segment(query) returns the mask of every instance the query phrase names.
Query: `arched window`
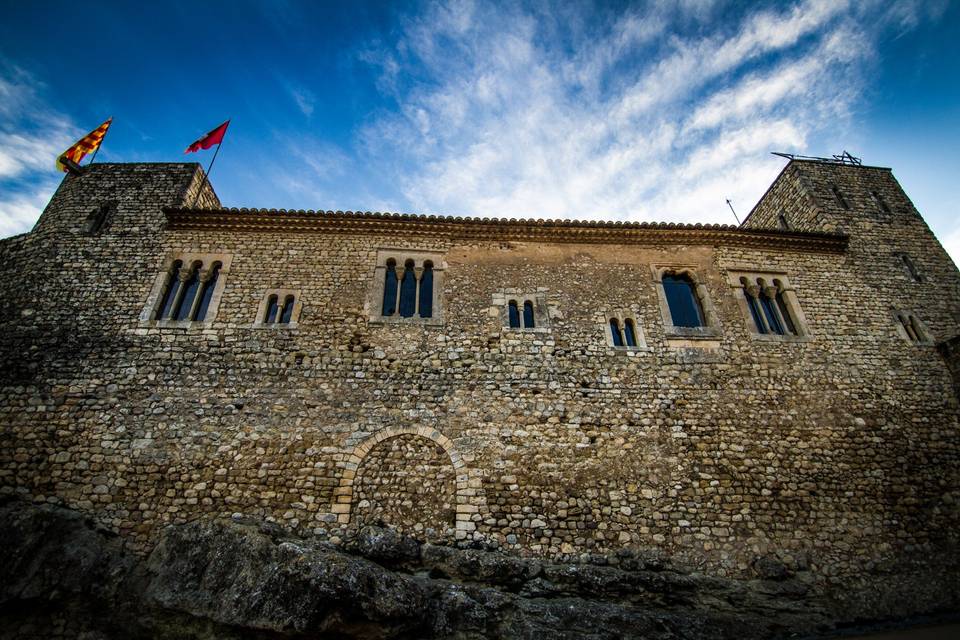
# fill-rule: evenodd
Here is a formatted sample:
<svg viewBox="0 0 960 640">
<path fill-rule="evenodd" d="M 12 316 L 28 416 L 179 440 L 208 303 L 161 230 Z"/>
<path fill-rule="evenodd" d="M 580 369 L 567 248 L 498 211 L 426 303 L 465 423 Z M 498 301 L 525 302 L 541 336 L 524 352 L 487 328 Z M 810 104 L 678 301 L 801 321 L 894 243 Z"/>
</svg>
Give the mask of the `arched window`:
<svg viewBox="0 0 960 640">
<path fill-rule="evenodd" d="M 421 318 L 427 318 L 432 317 L 433 293 L 433 263 L 429 260 L 424 262 L 419 284 L 419 304 L 418 313 Z"/>
<path fill-rule="evenodd" d="M 673 326 L 682 327 L 700 327 L 705 325 L 703 311 L 696 292 L 696 286 L 688 274 L 665 274 L 662 278 L 662 283 L 671 316 Z"/>
<path fill-rule="evenodd" d="M 776 307 L 776 294 L 772 287 L 762 286 L 761 280 L 761 290 L 759 298 L 761 308 L 768 327 L 773 334 L 784 335 L 784 330 L 783 325 L 780 319 L 778 310 Z"/>
<path fill-rule="evenodd" d="M 850 209 L 849 205 L 847 201 L 836 185 L 832 185 L 831 188 L 833 194 L 838 203 L 843 209 L 848 210 Z"/>
<path fill-rule="evenodd" d="M 396 271 L 396 261 L 390 258 L 386 264 L 386 270 L 383 299 L 382 312 L 382 316 L 392 316 L 396 309 L 398 282 Z"/>
<path fill-rule="evenodd" d="M 201 286 L 199 303 L 193 320 L 203 321 L 206 317 L 217 282 L 222 265 L 220 262 L 215 262 L 209 272 L 204 274 L 205 280 Z"/>
<path fill-rule="evenodd" d="M 773 280 L 776 289 L 775 300 L 786 333 L 793 335 L 799 335 L 787 302 L 783 285 L 780 280 Z"/>
<path fill-rule="evenodd" d="M 200 282 L 199 277 L 199 272 L 203 264 L 198 261 L 193 264 L 190 268 L 189 277 L 183 285 L 183 292 L 179 299 L 176 310 L 172 315 L 172 319 L 180 321 L 190 319 L 190 315 L 192 308 Z"/>
<path fill-rule="evenodd" d="M 520 318 L 517 300 L 510 300 L 508 304 L 508 319 L 510 328 L 520 328 Z"/>
<path fill-rule="evenodd" d="M 83 233 L 86 235 L 93 235 L 99 232 L 103 227 L 107 219 L 109 214 L 114 207 L 114 203 L 109 202 L 103 204 L 96 208 L 88 214 L 83 226 Z"/>
<path fill-rule="evenodd" d="M 279 307 L 277 295 L 271 295 L 268 300 L 267 307 L 264 319 L 264 323 L 269 324 L 276 322 Z"/>
<path fill-rule="evenodd" d="M 417 286 L 413 260 L 407 260 L 404 266 L 404 270 L 400 286 L 399 316 L 408 318 L 413 316 L 416 310 L 416 300 Z"/>
<path fill-rule="evenodd" d="M 529 301 L 525 301 L 523 307 L 523 324 L 524 328 L 535 328 L 534 311 L 533 304 Z"/>
<path fill-rule="evenodd" d="M 292 317 L 295 300 L 295 298 L 292 294 L 285 297 L 280 318 L 280 322 L 284 324 L 290 324 Z"/>
<path fill-rule="evenodd" d="M 619 321 L 617 318 L 611 318 L 609 322 L 613 345 L 613 346 L 618 347 L 624 346 L 623 334 L 621 332 Z"/>
<path fill-rule="evenodd" d="M 637 347 L 636 330 L 634 322 L 631 318 L 626 318 L 624 321 L 624 339 L 627 347 Z"/>
<path fill-rule="evenodd" d="M 168 275 L 167 283 L 160 307 L 154 319 L 159 320 L 169 319 L 173 304 L 176 298 L 180 285 L 180 273 L 182 266 L 182 261 L 178 260 L 173 263 L 171 270 Z"/>
<path fill-rule="evenodd" d="M 759 287 L 755 284 L 748 281 L 746 277 L 741 277 L 740 280 L 743 286 L 743 290 L 747 303 L 748 308 L 758 333 L 763 334 L 768 333 L 767 328 L 762 316 L 762 312 L 758 301 L 759 293 Z"/>
</svg>

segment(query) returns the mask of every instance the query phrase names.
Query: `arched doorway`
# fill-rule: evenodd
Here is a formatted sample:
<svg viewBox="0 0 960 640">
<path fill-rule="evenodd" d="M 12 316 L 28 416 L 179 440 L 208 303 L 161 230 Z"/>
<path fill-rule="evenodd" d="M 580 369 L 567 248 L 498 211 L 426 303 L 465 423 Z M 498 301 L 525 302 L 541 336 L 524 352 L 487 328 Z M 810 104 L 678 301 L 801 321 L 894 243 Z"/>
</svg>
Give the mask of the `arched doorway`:
<svg viewBox="0 0 960 640">
<path fill-rule="evenodd" d="M 438 431 L 422 427 L 395 427 L 382 430 L 357 445 L 345 458 L 340 484 L 334 495 L 335 501 L 331 509 L 341 524 L 387 524 L 413 534 L 423 531 L 429 526 L 442 534 L 444 529 L 455 527 L 458 537 L 464 537 L 476 528 L 472 518 L 486 504 L 478 492 L 480 481 L 475 472 L 466 468 L 462 458 L 451 440 Z"/>
</svg>

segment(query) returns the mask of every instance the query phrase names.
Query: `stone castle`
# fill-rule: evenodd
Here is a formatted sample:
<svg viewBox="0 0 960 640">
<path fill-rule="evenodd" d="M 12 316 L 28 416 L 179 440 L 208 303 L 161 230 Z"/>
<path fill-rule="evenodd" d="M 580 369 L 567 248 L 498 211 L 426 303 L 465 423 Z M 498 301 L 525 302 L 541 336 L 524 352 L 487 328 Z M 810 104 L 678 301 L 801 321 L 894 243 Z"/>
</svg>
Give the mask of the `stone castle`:
<svg viewBox="0 0 960 640">
<path fill-rule="evenodd" d="M 960 525 L 960 355 L 960 274 L 888 169 L 814 159 L 792 159 L 740 226 L 485 219 L 372 213 L 223 208 L 198 164 L 92 164 L 67 176 L 31 232 L 1 241 L 0 484 L 4 493 L 79 510 L 144 554 L 167 525 L 241 514 L 274 521 L 293 531 L 339 544 L 365 524 L 389 525 L 419 540 L 569 561 L 628 548 L 656 548 L 723 576 L 743 574 L 758 557 L 770 557 L 830 581 L 903 557 L 952 556 Z"/>
</svg>

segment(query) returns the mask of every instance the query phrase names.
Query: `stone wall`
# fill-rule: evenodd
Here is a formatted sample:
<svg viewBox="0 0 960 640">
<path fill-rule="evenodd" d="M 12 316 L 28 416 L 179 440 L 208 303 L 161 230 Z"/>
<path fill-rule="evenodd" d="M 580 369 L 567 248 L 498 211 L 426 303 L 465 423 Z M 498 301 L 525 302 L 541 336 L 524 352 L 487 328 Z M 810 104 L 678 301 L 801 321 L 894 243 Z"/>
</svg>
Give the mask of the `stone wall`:
<svg viewBox="0 0 960 640">
<path fill-rule="evenodd" d="M 300 532 L 343 541 L 358 523 L 376 517 L 425 539 L 428 526 L 441 538 L 566 559 L 630 547 L 657 547 L 726 575 L 746 571 L 757 556 L 778 555 L 788 566 L 809 568 L 822 577 L 846 575 L 909 553 L 929 554 L 956 543 L 959 472 L 958 404 L 950 371 L 934 346 L 912 344 L 897 331 L 893 309 L 915 310 L 938 341 L 958 334 L 960 276 L 887 170 L 793 162 L 757 208 L 743 231 L 671 226 L 637 231 L 614 229 L 600 239 L 580 225 L 501 224 L 481 234 L 456 221 L 269 213 L 265 219 L 296 221 L 297 228 L 257 230 L 254 212 L 219 213 L 226 222 L 166 225 L 161 205 L 191 204 L 182 194 L 200 175 L 192 165 L 100 165 L 64 183 L 33 233 L 1 243 L 3 277 L 0 481 L 6 491 L 78 508 L 147 551 L 164 525 L 239 513 L 275 519 Z M 379 249 L 430 251 L 443 256 L 442 324 L 371 323 L 370 292 Z M 181 251 L 232 256 L 215 320 L 201 326 L 164 328 L 139 319 L 165 259 Z M 760 340 L 751 332 L 727 273 L 740 270 L 787 274 L 810 328 L 803 341 Z M 708 340 L 676 339 L 667 332 L 654 280 L 655 265 L 682 265 L 698 274 L 716 314 L 718 334 Z M 499 300 L 507 289 L 542 295 L 550 324 L 534 332 L 505 329 Z M 302 311 L 296 328 L 254 326 L 265 290 L 299 290 Z M 802 232 L 764 233 L 771 212 L 781 207 L 807 231 L 842 230 L 851 237 L 847 251 L 813 245 Z M 117 216 L 101 234 L 87 237 L 74 228 L 102 191 L 121 201 Z M 632 351 L 609 346 L 604 333 L 611 313 L 635 316 L 647 346 Z M 851 211 L 831 208 L 822 189 L 828 182 L 850 192 Z M 876 216 L 862 200 L 866 190 L 882 190 L 892 212 Z M 926 281 L 916 283 L 894 258 L 897 250 L 914 255 Z"/>
</svg>

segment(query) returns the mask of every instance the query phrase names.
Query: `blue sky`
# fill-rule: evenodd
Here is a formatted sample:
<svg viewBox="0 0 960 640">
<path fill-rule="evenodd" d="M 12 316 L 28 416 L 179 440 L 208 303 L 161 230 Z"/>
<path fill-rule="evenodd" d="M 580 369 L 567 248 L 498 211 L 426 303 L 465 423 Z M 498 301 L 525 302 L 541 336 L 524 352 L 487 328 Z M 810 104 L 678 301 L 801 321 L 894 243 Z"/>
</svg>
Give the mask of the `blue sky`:
<svg viewBox="0 0 960 640">
<path fill-rule="evenodd" d="M 28 231 L 62 176 L 53 169 L 56 155 L 111 114 L 115 119 L 97 161 L 208 161 L 212 151 L 183 156 L 186 145 L 227 118 L 233 121 L 211 179 L 225 205 L 387 211 L 513 217 L 733 222 L 726 199 L 744 216 L 784 165 L 770 150 L 825 156 L 847 149 L 871 165 L 890 166 L 956 261 L 960 261 L 960 219 L 956 204 L 960 163 L 960 1 L 803 0 L 777 3 L 689 0 L 630 3 L 514 2 L 387 3 L 383 2 L 18 2 L 0 2 L 0 237 Z"/>
</svg>

